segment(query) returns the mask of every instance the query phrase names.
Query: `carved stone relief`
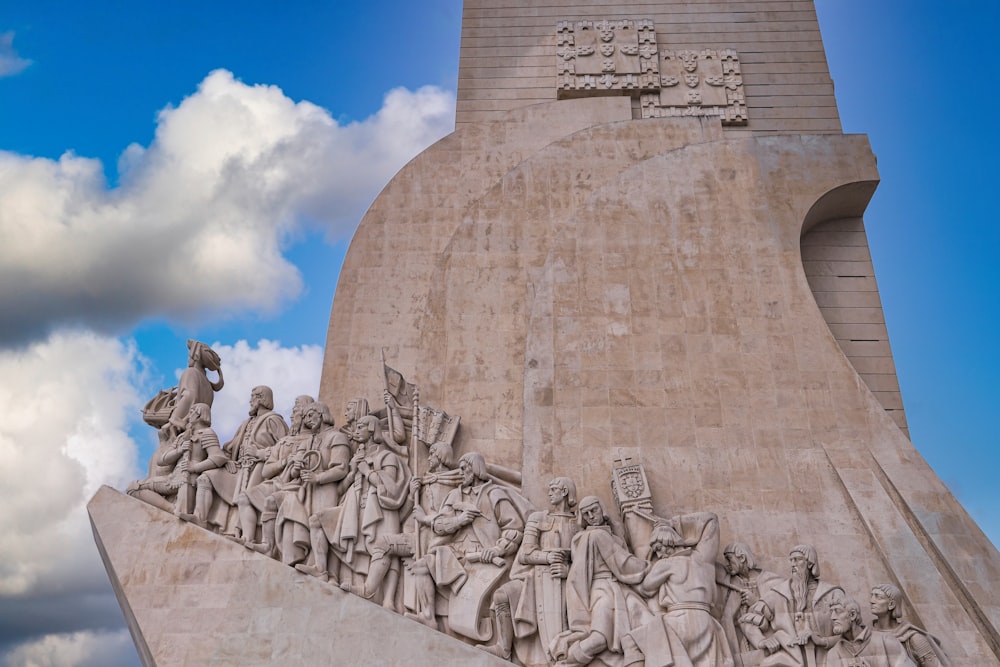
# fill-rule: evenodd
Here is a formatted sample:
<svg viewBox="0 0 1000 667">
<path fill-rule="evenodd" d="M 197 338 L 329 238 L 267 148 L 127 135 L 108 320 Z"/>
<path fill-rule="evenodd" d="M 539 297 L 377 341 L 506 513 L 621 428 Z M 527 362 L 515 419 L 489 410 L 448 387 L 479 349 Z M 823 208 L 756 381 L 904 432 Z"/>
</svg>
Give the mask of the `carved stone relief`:
<svg viewBox="0 0 1000 667">
<path fill-rule="evenodd" d="M 556 29 L 556 82 L 558 100 L 590 96 L 627 95 L 638 98 L 641 118 L 684 116 L 719 117 L 724 126 L 746 125 L 748 120 L 738 53 L 733 49 L 663 50 L 658 49 L 654 24 L 651 19 L 638 20 L 560 21 Z"/>
<path fill-rule="evenodd" d="M 948 666 L 947 656 L 935 637 L 902 619 L 903 591 L 889 583 L 870 588 L 873 625 L 864 625 L 860 608 L 839 585 L 821 579 L 821 558 L 813 547 L 803 543 L 788 550 L 787 576 L 764 568 L 746 542 L 733 542 L 721 549 L 719 516 L 708 510 L 668 517 L 655 514 L 652 489 L 636 448 L 618 448 L 609 470 L 616 515 L 596 495 L 581 497 L 573 479 L 555 476 L 547 485 L 548 506 L 539 510 L 520 493 L 518 472 L 489 462 L 481 452 L 465 452 L 455 463 L 454 443 L 461 419 L 419 402 L 419 390 L 383 362 L 385 407 L 372 412 L 365 398 L 349 400 L 343 425 L 337 429 L 329 407 L 305 395 L 295 400 L 290 429 L 273 409 L 273 396 L 266 386 L 251 390 L 249 417 L 224 446 L 211 428 L 210 406 L 201 402 L 191 405 L 181 426 L 163 430 L 146 479 L 130 484 L 129 494 L 294 568 L 516 664 L 529 666 L 638 665 L 777 667 L 884 665 Z M 677 62 L 698 61 L 702 55 L 689 52 Z"/>
<path fill-rule="evenodd" d="M 629 94 L 643 90 L 657 90 L 659 86 L 659 63 L 657 58 L 655 29 L 651 20 L 560 21 L 557 27 L 557 85 L 560 99 L 579 96 L 579 90 L 589 94 Z"/>
</svg>

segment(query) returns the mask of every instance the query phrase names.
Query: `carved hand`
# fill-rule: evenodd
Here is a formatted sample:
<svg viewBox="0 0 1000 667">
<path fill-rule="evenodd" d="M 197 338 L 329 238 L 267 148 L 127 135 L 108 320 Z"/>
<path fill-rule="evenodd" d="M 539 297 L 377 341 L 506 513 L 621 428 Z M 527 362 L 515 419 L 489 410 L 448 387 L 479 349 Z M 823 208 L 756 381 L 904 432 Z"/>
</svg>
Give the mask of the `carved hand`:
<svg viewBox="0 0 1000 667">
<path fill-rule="evenodd" d="M 226 471 L 231 474 L 235 474 L 237 471 L 237 466 L 236 461 L 228 460 L 225 465 Z"/>
<path fill-rule="evenodd" d="M 549 572 L 552 577 L 562 579 L 566 579 L 568 576 L 569 568 L 568 564 L 560 563 L 549 565 Z"/>
<path fill-rule="evenodd" d="M 475 509 L 469 508 L 465 508 L 458 517 L 459 524 L 463 526 L 471 524 L 478 516 L 481 516 L 481 512 Z"/>
<path fill-rule="evenodd" d="M 780 642 L 777 638 L 773 637 L 767 637 L 761 644 L 761 648 L 763 648 L 767 654 L 773 653 L 781 648 Z"/>
<path fill-rule="evenodd" d="M 548 564 L 561 564 L 565 562 L 565 557 L 562 551 L 555 550 L 553 551 L 548 551 L 546 554 L 546 559 Z"/>
</svg>

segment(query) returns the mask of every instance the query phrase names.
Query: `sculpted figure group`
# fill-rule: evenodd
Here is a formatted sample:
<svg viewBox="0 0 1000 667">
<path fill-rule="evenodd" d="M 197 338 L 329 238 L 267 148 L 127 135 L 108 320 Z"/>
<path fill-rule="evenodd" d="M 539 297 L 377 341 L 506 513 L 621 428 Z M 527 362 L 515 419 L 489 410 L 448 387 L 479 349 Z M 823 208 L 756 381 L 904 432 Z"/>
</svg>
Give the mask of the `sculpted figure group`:
<svg viewBox="0 0 1000 667">
<path fill-rule="evenodd" d="M 160 445 L 151 459 L 149 477 L 131 484 L 127 493 L 263 554 L 504 659 L 526 666 L 773 667 L 871 667 L 948 666 L 948 660 L 936 638 L 902 619 L 903 593 L 892 583 L 872 587 L 869 607 L 875 622 L 865 625 L 861 607 L 839 587 L 820 579 L 820 557 L 811 545 L 798 545 L 789 550 L 789 577 L 762 569 L 748 544 L 736 541 L 721 550 L 719 517 L 707 511 L 662 518 L 654 514 L 643 468 L 621 462 L 613 471 L 616 515 L 595 494 L 578 499 L 577 485 L 568 477 L 555 477 L 547 484 L 548 507 L 538 510 L 518 491 L 516 472 L 489 463 L 481 453 L 467 452 L 455 460 L 453 441 L 457 419 L 419 404 L 419 392 L 396 371 L 385 366 L 384 408 L 373 413 L 364 397 L 349 401 L 339 429 L 326 405 L 306 395 L 295 399 L 290 428 L 275 411 L 271 389 L 262 385 L 251 390 L 249 416 L 223 446 L 211 426 L 212 386 L 204 371 L 220 369 L 220 361 L 206 345 L 192 342 L 186 389 L 174 392 L 172 405 L 158 405 Z"/>
</svg>

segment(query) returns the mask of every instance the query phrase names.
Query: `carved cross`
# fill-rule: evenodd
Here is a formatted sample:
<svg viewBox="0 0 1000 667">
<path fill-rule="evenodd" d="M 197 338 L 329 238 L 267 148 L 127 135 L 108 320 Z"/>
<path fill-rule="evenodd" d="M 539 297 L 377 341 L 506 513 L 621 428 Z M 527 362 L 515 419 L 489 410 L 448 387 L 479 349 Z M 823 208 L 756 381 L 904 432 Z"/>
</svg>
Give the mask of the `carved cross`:
<svg viewBox="0 0 1000 667">
<path fill-rule="evenodd" d="M 632 457 L 625 455 L 623 448 L 619 447 L 618 452 L 617 458 L 615 462 L 618 464 L 617 467 L 623 467 L 627 466 L 632 459 Z"/>
</svg>

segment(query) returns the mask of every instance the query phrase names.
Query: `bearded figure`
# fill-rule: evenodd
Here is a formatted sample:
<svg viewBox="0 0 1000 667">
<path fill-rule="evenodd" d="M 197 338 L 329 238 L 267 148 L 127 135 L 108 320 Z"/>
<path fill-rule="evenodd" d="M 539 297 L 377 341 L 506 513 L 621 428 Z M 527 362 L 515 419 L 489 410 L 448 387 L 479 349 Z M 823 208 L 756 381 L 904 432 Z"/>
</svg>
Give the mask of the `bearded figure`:
<svg viewBox="0 0 1000 667">
<path fill-rule="evenodd" d="M 789 556 L 791 576 L 773 588 L 759 600 L 741 620 L 743 632 L 752 646 L 764 651 L 765 655 L 760 667 L 809 667 L 825 665 L 826 650 L 840 639 L 833 633 L 830 606 L 833 601 L 845 597 L 843 589 L 820 580 L 820 571 L 816 549 L 809 545 L 798 545 L 791 550 Z"/>
</svg>

